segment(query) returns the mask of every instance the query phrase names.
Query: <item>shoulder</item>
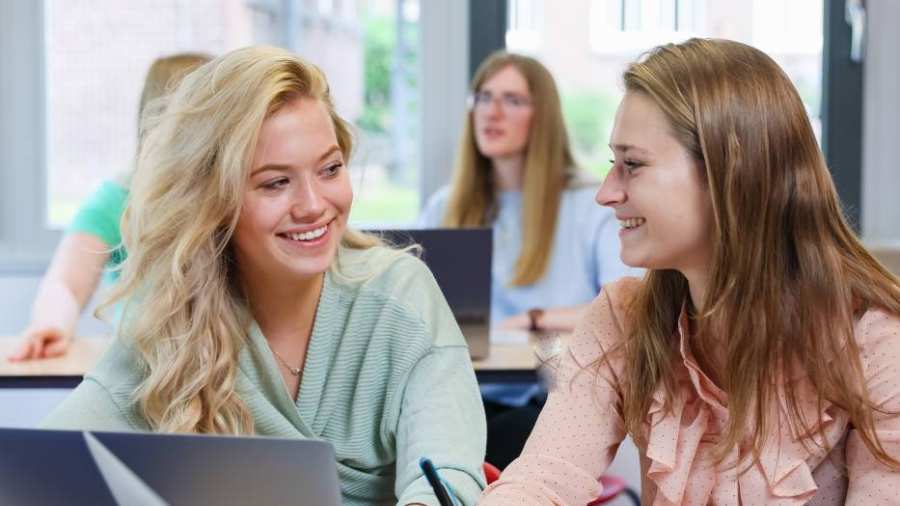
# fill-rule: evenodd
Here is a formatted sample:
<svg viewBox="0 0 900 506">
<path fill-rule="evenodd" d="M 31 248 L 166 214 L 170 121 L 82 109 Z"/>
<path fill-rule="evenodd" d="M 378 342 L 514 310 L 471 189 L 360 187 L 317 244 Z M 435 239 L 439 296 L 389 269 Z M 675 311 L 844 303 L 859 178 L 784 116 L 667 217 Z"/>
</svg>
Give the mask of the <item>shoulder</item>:
<svg viewBox="0 0 900 506">
<path fill-rule="evenodd" d="M 128 192 L 121 182 L 114 180 L 105 180 L 98 188 L 92 196 L 90 202 L 106 206 L 121 206 L 127 198 Z"/>
<path fill-rule="evenodd" d="M 614 282 L 604 285 L 600 293 L 593 301 L 577 325 L 573 334 L 572 351 L 577 361 L 583 366 L 596 362 L 603 355 L 620 350 L 628 330 L 628 313 L 632 302 L 642 283 L 640 279 L 632 277 L 623 277 Z"/>
<path fill-rule="evenodd" d="M 146 429 L 146 424 L 138 414 L 133 394 L 143 379 L 142 373 L 143 369 L 135 353 L 116 339 L 92 371 L 86 375 L 83 382 L 42 422 L 42 426 L 49 428 L 89 430 L 139 430 Z"/>
<path fill-rule="evenodd" d="M 418 224 L 422 227 L 433 228 L 439 227 L 443 220 L 450 194 L 451 189 L 449 185 L 440 188 L 431 195 L 422 209 Z"/>
<path fill-rule="evenodd" d="M 379 320 L 379 324 L 392 326 L 403 325 L 409 336 L 418 333 L 432 344 L 463 344 L 452 314 L 434 277 L 426 265 L 411 252 L 379 246 L 372 248 L 342 252 L 346 263 L 364 267 L 354 269 L 356 274 L 360 274 L 362 269 L 368 269 L 366 275 L 355 280 L 345 278 L 341 282 L 354 300 L 353 304 L 358 312 L 364 308 Z"/>
<path fill-rule="evenodd" d="M 451 190 L 451 185 L 445 185 L 435 191 L 429 198 L 427 202 L 429 205 L 433 204 L 437 204 L 444 205 L 449 198 Z"/>
<path fill-rule="evenodd" d="M 415 255 L 415 250 L 405 251 L 387 247 L 375 247 L 368 250 L 364 253 L 371 258 L 373 264 L 383 263 L 383 267 L 377 274 L 365 282 L 363 286 L 366 290 L 391 295 L 399 295 L 410 289 L 418 291 L 425 290 L 429 291 L 437 286 L 432 274 L 424 262 Z"/>
<path fill-rule="evenodd" d="M 128 193 L 126 189 L 115 181 L 104 181 L 101 185 L 80 207 L 68 229 L 69 232 L 86 232 L 98 236 L 111 246 L 117 244 L 119 240 L 118 226 L 124 208 Z"/>
<path fill-rule="evenodd" d="M 900 317 L 879 308 L 871 308 L 865 312 L 855 325 L 855 338 L 860 351 L 863 366 L 870 372 L 876 372 L 872 369 L 889 369 L 893 371 L 895 376 L 900 378 L 900 367 L 895 365 L 900 363 Z"/>
</svg>

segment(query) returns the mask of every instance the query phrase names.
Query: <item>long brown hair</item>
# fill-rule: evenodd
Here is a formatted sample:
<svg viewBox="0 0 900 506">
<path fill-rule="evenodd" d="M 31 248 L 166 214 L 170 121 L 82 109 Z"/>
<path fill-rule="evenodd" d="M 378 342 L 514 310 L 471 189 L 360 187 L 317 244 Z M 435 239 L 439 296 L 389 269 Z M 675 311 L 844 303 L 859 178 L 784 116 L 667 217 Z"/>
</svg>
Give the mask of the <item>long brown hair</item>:
<svg viewBox="0 0 900 506">
<path fill-rule="evenodd" d="M 511 285 L 522 286 L 531 284 L 542 278 L 549 264 L 562 192 L 574 177 L 574 163 L 562 114 L 558 90 L 550 72 L 536 59 L 522 55 L 498 51 L 489 56 L 479 67 L 471 83 L 471 93 L 479 91 L 484 82 L 505 68 L 512 66 L 525 78 L 531 95 L 533 112 L 526 150 L 523 185 L 522 228 L 522 248 L 516 263 Z M 443 225 L 449 227 L 475 227 L 488 225 L 492 220 L 491 213 L 496 203 L 495 189 L 491 176 L 491 161 L 477 149 L 473 124 L 473 110 L 466 117 L 456 161 L 451 189 Z"/>
<path fill-rule="evenodd" d="M 728 396 L 729 421 L 717 448 L 720 459 L 749 435 L 757 458 L 768 430 L 775 430 L 771 407 L 783 388 L 790 428 L 809 442 L 814 435 L 824 436 L 822 422 L 802 416 L 799 393 L 790 380 L 779 386 L 775 380 L 805 374 L 815 387 L 819 408 L 828 402 L 845 411 L 869 450 L 882 462 L 900 465 L 886 453 L 874 430 L 873 410 L 878 410 L 868 395 L 852 326 L 864 311 L 875 306 L 900 316 L 900 283 L 864 249 L 845 220 L 833 184 L 797 91 L 776 63 L 761 51 L 740 43 L 723 40 L 691 39 L 684 43 L 659 46 L 628 67 L 623 76 L 627 92 L 646 94 L 663 110 L 677 139 L 693 155 L 707 184 L 714 212 L 713 255 L 703 307 L 695 308 L 691 347 L 710 368 Z M 639 440 L 655 388 L 664 385 L 667 409 L 671 407 L 675 389 L 673 365 L 678 353 L 673 339 L 682 305 L 689 297 L 687 280 L 678 271 L 650 270 L 628 309 L 624 413 L 627 430 Z"/>
</svg>

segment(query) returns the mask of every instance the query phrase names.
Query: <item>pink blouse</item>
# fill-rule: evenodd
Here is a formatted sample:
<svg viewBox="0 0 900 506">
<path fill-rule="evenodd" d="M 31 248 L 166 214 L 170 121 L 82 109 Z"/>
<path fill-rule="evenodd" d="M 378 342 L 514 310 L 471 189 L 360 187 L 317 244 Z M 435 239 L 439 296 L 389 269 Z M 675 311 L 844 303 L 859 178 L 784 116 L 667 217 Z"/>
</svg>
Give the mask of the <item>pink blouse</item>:
<svg viewBox="0 0 900 506">
<path fill-rule="evenodd" d="M 784 429 L 767 441 L 757 462 L 746 448 L 734 448 L 723 463 L 714 462 L 713 447 L 727 420 L 726 395 L 699 369 L 682 330 L 685 321 L 679 323 L 681 361 L 677 367 L 677 391 L 671 414 L 663 411 L 663 389 L 656 390 L 645 425 L 647 445 L 641 449 L 642 505 L 761 505 L 900 504 L 900 475 L 875 460 L 850 424 L 847 414 L 827 404 L 823 407 L 822 420 L 826 442 L 833 448 L 830 454 L 802 440 L 788 428 L 784 396 L 772 412 Z M 625 367 L 621 345 L 622 304 L 640 283 L 632 277 L 607 286 L 579 324 L 561 360 L 549 399 L 520 457 L 507 467 L 500 479 L 485 490 L 479 505 L 586 505 L 601 493 L 597 479 L 609 465 L 625 433 L 621 410 L 623 393 L 616 387 Z M 900 318 L 878 310 L 870 310 L 854 325 L 871 400 L 888 411 L 900 412 Z M 900 416 L 875 412 L 875 426 L 883 446 L 895 458 L 900 457 Z M 814 388 L 805 376 L 791 379 L 808 403 L 802 407 L 809 420 L 818 420 Z M 600 365 L 599 359 L 608 351 L 607 359 Z"/>
</svg>

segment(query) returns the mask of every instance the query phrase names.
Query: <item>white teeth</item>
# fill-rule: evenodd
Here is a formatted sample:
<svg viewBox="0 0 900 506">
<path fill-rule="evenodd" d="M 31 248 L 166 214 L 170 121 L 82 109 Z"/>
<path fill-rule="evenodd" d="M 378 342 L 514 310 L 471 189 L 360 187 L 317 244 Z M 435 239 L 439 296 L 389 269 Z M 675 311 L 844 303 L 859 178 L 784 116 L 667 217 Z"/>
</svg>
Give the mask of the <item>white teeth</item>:
<svg viewBox="0 0 900 506">
<path fill-rule="evenodd" d="M 621 228 L 630 229 L 635 228 L 641 225 L 647 221 L 643 218 L 630 218 L 623 220 L 619 220 Z"/>
<path fill-rule="evenodd" d="M 306 232 L 300 233 L 291 233 L 286 235 L 293 240 L 298 241 L 309 241 L 315 239 L 324 235 L 327 230 L 327 225 L 314 230 Z"/>
</svg>

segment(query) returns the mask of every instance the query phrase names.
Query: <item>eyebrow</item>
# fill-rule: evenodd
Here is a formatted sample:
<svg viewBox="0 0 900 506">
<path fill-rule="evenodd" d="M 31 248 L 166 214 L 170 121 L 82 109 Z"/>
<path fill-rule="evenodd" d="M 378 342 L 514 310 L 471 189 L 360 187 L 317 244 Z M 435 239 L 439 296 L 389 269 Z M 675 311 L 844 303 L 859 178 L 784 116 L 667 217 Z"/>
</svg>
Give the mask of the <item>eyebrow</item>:
<svg viewBox="0 0 900 506">
<path fill-rule="evenodd" d="M 251 171 L 251 177 L 261 172 L 269 170 L 276 171 L 286 171 L 291 169 L 291 165 L 281 164 L 266 164 Z M 325 151 L 318 159 L 316 163 L 321 163 L 331 156 L 336 152 L 342 151 L 338 145 L 333 145 Z"/>
<path fill-rule="evenodd" d="M 650 154 L 650 151 L 646 149 L 634 145 L 624 144 L 610 144 L 609 146 L 612 150 L 617 151 L 624 152 L 633 151 L 645 154 Z"/>
</svg>

